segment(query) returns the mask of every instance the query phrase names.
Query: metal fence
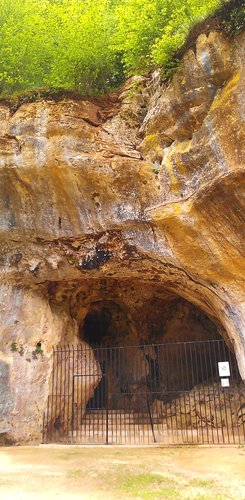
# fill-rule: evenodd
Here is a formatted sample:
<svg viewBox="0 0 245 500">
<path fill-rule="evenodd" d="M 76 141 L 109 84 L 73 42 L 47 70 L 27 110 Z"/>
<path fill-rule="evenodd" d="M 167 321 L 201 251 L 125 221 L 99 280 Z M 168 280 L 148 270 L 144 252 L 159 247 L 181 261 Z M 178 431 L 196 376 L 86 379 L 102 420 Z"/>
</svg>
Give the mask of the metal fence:
<svg viewBox="0 0 245 500">
<path fill-rule="evenodd" d="M 83 343 L 75 347 L 56 347 L 53 352 L 53 367 L 50 393 L 44 418 L 43 433 L 43 442 L 48 443 L 102 444 L 146 444 L 150 443 L 173 444 L 232 444 L 245 442 L 245 387 L 239 375 L 235 356 L 228 348 L 223 339 L 197 342 L 185 342 L 136 346 L 106 347 L 101 346 L 92 348 Z"/>
</svg>

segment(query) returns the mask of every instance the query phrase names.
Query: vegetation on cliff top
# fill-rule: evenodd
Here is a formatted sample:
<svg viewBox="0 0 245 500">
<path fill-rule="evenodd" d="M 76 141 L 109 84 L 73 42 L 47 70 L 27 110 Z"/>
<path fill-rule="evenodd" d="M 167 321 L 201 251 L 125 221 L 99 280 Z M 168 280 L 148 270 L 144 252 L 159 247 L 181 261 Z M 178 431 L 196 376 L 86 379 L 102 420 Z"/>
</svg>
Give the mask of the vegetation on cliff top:
<svg viewBox="0 0 245 500">
<path fill-rule="evenodd" d="M 206 17 L 222 4 L 223 0 L 158 0 L 0 0 L 0 95 L 29 91 L 41 88 L 46 91 L 71 90 L 92 95 L 115 87 L 122 82 L 126 75 L 136 71 L 144 71 L 156 66 L 163 66 L 167 74 L 175 64 L 174 54 L 184 43 L 191 27 Z"/>
</svg>

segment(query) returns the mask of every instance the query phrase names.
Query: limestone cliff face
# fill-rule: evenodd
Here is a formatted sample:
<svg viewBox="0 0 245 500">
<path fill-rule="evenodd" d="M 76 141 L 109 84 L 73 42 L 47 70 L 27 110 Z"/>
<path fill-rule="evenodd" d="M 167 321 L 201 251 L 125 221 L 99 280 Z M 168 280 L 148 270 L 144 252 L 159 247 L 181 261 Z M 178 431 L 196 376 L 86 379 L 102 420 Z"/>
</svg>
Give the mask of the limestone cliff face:
<svg viewBox="0 0 245 500">
<path fill-rule="evenodd" d="M 7 104 L 0 104 L 0 264 L 1 272 L 0 295 L 1 375 L 4 382 L 0 394 L 0 431 L 16 441 L 40 440 L 42 414 L 46 403 L 50 371 L 51 345 L 60 342 L 81 342 L 78 332 L 92 302 L 114 298 L 130 311 L 132 335 L 139 339 L 137 315 L 144 306 L 144 292 L 149 303 L 158 297 L 170 302 L 178 297 L 188 300 L 208 316 L 235 350 L 241 375 L 245 380 L 245 324 L 243 314 L 244 260 L 243 218 L 244 214 L 243 192 L 245 141 L 245 113 L 244 72 L 245 38 L 243 34 L 234 40 L 228 40 L 222 32 L 213 32 L 198 37 L 194 48 L 185 53 L 180 67 L 169 84 L 161 84 L 159 72 L 147 77 L 136 77 L 128 81 L 120 95 L 96 102 L 66 99 L 57 102 L 50 100 L 24 104 L 14 113 Z M 135 304 L 140 296 L 141 302 L 137 309 Z M 40 354 L 37 344 L 42 346 Z"/>
</svg>

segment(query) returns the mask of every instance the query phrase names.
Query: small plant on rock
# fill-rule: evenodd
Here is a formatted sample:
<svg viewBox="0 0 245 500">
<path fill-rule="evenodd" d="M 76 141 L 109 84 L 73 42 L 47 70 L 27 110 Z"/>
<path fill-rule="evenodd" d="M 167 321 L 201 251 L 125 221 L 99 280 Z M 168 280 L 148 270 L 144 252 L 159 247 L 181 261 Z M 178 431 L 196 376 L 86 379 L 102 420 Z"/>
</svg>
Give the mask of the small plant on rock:
<svg viewBox="0 0 245 500">
<path fill-rule="evenodd" d="M 17 350 L 17 346 L 16 342 L 12 342 L 11 345 L 11 351 L 13 352 L 17 352 L 18 348 Z"/>
<path fill-rule="evenodd" d="M 43 352 L 41 342 L 39 342 L 41 341 L 37 342 L 35 349 L 35 353 L 38 354 L 42 354 Z"/>
</svg>

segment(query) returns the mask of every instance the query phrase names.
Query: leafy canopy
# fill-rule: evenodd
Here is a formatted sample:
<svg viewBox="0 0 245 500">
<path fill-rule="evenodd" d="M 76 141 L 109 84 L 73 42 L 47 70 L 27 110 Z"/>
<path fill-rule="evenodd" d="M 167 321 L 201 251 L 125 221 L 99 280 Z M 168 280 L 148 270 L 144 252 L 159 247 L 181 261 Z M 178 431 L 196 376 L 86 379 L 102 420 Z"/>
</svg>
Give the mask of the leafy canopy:
<svg viewBox="0 0 245 500">
<path fill-rule="evenodd" d="M 90 94 L 95 94 L 117 86 L 129 72 L 142 71 L 160 65 L 168 69 L 174 64 L 174 54 L 183 44 L 192 25 L 206 17 L 221 4 L 222 0 L 42 0 L 0 0 L 0 94 L 30 90 L 40 88 L 48 90 L 72 90 Z"/>
</svg>

